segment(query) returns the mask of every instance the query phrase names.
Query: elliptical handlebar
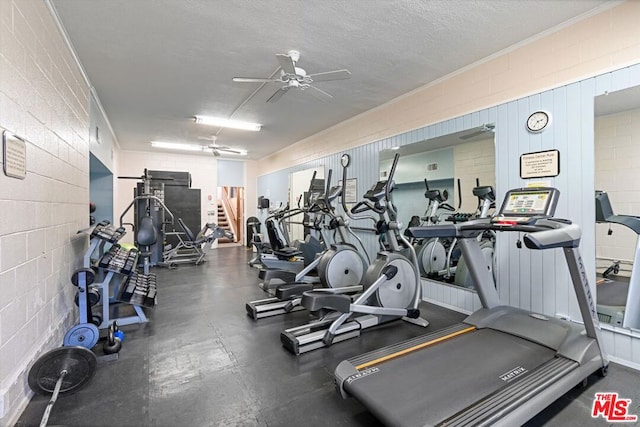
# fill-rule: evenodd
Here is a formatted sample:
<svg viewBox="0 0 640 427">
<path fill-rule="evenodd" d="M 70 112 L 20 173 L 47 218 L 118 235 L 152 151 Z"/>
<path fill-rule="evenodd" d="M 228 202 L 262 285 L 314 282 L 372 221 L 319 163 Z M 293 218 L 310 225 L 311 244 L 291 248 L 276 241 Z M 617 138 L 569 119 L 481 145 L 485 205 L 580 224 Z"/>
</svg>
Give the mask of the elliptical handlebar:
<svg viewBox="0 0 640 427">
<path fill-rule="evenodd" d="M 353 219 L 363 219 L 361 218 L 355 218 L 350 215 L 351 214 L 363 213 L 369 210 L 374 212 L 379 215 L 382 215 L 386 212 L 388 212 L 391 220 L 395 220 L 397 216 L 397 212 L 391 202 L 391 198 L 390 194 L 393 188 L 393 179 L 399 158 L 399 154 L 396 153 L 392 165 L 388 178 L 384 183 L 384 194 L 385 206 L 381 206 L 378 202 L 374 203 L 366 198 L 360 201 L 355 205 L 351 209 L 348 215 Z M 346 183 L 346 167 L 343 176 L 343 187 Z M 372 217 L 367 217 L 372 219 L 375 223 L 377 220 Z M 347 211 L 345 204 L 343 202 L 343 208 Z"/>
<path fill-rule="evenodd" d="M 325 192 L 319 197 L 311 203 L 309 205 L 306 209 L 308 213 L 319 213 L 317 212 L 331 213 L 332 209 L 328 200 L 328 194 L 331 187 L 330 187 L 332 175 L 332 169 L 329 169 L 326 181 Z M 315 178 L 316 171 L 314 171 L 312 182 Z M 310 200 L 307 201 L 310 202 Z"/>
<path fill-rule="evenodd" d="M 399 159 L 400 156 L 399 153 L 395 153 L 391 169 L 385 185 L 385 199 L 388 203 L 391 200 L 390 193 L 392 189 L 393 179 Z"/>
<path fill-rule="evenodd" d="M 331 189 L 332 173 L 332 169 L 329 169 L 327 176 L 325 190 L 325 192 L 322 198 L 327 208 L 331 208 L 328 200 L 328 195 Z"/>
<path fill-rule="evenodd" d="M 346 190 L 347 174 L 348 164 L 343 166 L 342 185 L 342 192 L 340 197 L 343 210 L 348 217 L 353 220 L 371 220 L 375 224 L 377 221 L 377 219 L 370 215 L 364 216 L 354 216 L 354 213 L 347 207 L 345 198 Z M 365 210 L 361 211 L 364 212 Z"/>
<path fill-rule="evenodd" d="M 370 210 L 380 214 L 384 213 L 384 208 L 380 207 L 378 207 L 369 201 L 367 200 L 362 200 L 352 207 L 351 212 L 351 213 L 356 214 L 368 211 Z"/>
<path fill-rule="evenodd" d="M 442 209 L 453 212 L 457 211 L 455 210 L 457 209 L 447 203 L 441 203 L 443 204 L 439 204 L 438 209 Z"/>
<path fill-rule="evenodd" d="M 304 201 L 304 202 L 303 206 L 308 205 L 311 194 L 313 187 L 313 186 L 317 173 L 318 172 L 314 170 L 310 181 L 309 188 L 307 193 L 307 197 Z M 300 209 L 300 199 L 301 201 L 303 197 L 302 194 L 300 198 L 298 201 L 298 206 Z"/>
</svg>

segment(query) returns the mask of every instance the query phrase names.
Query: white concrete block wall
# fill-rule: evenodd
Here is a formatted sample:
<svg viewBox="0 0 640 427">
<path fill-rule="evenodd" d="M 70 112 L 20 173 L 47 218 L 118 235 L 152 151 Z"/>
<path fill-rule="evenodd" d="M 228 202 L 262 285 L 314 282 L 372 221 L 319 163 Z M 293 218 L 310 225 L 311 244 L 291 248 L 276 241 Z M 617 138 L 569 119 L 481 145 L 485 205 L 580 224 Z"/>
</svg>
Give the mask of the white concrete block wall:
<svg viewBox="0 0 640 427">
<path fill-rule="evenodd" d="M 490 185 L 495 187 L 496 178 L 495 163 L 495 152 L 494 137 L 487 139 L 458 145 L 454 147 L 454 178 L 460 179 L 462 195 L 462 206 L 461 210 L 464 212 L 474 212 L 478 204 L 477 198 L 472 195 L 472 190 L 476 184 L 476 177 L 480 180 L 481 185 Z M 457 201 L 457 182 L 456 185 L 456 199 Z"/>
<path fill-rule="evenodd" d="M 26 139 L 27 174 L 24 181 L 0 175 L 0 425 L 12 425 L 32 395 L 26 383 L 26 375 L 31 362 L 44 351 L 61 344 L 64 333 L 74 323 L 76 311 L 73 302 L 75 290 L 69 279 L 72 272 L 78 265 L 87 240 L 75 237 L 77 230 L 88 226 L 88 121 L 89 89 L 43 0 L 0 0 L 0 126 Z"/>
<path fill-rule="evenodd" d="M 597 117 L 595 121 L 595 188 L 607 192 L 615 214 L 640 216 L 640 182 L 637 178 L 640 167 L 640 108 L 620 113 Z M 625 226 L 611 224 L 612 235 L 608 235 L 609 224 L 596 224 L 596 256 L 631 261 L 634 256 L 636 245 L 637 235 Z M 608 263 L 600 260 L 598 267 L 606 267 Z M 624 266 L 623 273 L 629 275 L 629 267 Z"/>
</svg>

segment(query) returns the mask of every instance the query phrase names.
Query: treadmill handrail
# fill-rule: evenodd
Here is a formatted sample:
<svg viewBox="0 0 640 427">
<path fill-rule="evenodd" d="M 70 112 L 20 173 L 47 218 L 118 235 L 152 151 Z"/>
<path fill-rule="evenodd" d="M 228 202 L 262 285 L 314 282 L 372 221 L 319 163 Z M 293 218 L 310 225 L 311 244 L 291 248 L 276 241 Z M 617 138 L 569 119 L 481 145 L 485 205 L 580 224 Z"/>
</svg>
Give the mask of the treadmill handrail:
<svg viewBox="0 0 640 427">
<path fill-rule="evenodd" d="M 523 241 L 526 247 L 530 249 L 536 249 L 541 250 L 555 248 L 578 248 L 581 240 L 581 228 L 576 224 L 568 224 L 561 227 L 557 227 L 553 229 L 539 231 L 525 234 L 523 237 Z"/>
<path fill-rule="evenodd" d="M 410 237 L 420 239 L 427 239 L 437 237 L 457 237 L 459 233 L 459 229 L 453 224 L 439 224 L 427 226 L 413 227 L 408 228 L 408 233 Z"/>
<path fill-rule="evenodd" d="M 486 230 L 514 232 L 524 232 L 523 240 L 526 246 L 530 249 L 540 250 L 565 247 L 569 248 L 578 247 L 581 239 L 581 228 L 567 220 L 558 218 L 539 218 L 532 224 L 504 224 L 493 222 L 491 218 L 482 218 L 459 224 L 441 224 L 424 227 L 415 227 L 409 228 L 410 235 L 415 238 L 454 237 L 459 239 L 474 238 Z"/>
</svg>

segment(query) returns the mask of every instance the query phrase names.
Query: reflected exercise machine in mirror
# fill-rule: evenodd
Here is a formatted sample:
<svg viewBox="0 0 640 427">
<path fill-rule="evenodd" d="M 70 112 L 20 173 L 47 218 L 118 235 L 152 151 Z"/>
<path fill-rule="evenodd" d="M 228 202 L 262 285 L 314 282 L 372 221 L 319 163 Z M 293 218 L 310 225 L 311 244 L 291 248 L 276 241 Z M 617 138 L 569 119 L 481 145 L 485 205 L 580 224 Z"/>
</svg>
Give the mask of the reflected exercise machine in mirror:
<svg viewBox="0 0 640 427">
<path fill-rule="evenodd" d="M 595 118 L 594 123 L 596 235 L 597 311 L 601 322 L 624 328 L 640 329 L 640 242 L 638 238 L 640 231 L 640 189 L 635 178 L 640 168 L 640 86 L 630 88 L 597 96 L 595 100 Z"/>
<path fill-rule="evenodd" d="M 394 202 L 398 212 L 399 219 L 405 227 L 433 225 L 447 221 L 460 222 L 473 218 L 490 215 L 495 199 L 495 149 L 493 124 L 479 127 L 387 150 L 380 152 L 380 179 L 385 179 L 385 175 L 396 153 L 400 154 L 395 180 Z M 414 239 L 412 243 L 417 252 L 420 272 L 422 277 L 471 289 L 475 288 L 455 240 L 455 239 Z M 489 268 L 494 269 L 494 255 L 495 235 L 487 233 L 481 237 L 483 252 Z"/>
</svg>

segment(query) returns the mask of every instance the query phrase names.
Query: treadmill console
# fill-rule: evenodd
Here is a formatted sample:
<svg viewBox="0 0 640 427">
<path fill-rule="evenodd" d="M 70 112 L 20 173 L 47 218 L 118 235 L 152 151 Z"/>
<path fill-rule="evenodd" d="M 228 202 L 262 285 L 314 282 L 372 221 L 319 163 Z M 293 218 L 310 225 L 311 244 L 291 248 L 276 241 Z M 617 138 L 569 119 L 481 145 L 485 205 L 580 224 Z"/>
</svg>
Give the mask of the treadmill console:
<svg viewBox="0 0 640 427">
<path fill-rule="evenodd" d="M 369 190 L 365 193 L 363 197 L 374 202 L 377 202 L 381 200 L 385 197 L 385 188 L 387 184 L 387 180 L 383 181 L 379 181 Z M 390 193 L 395 186 L 395 184 L 392 180 L 390 188 Z"/>
<path fill-rule="evenodd" d="M 500 211 L 492 220 L 493 223 L 505 224 L 529 224 L 540 218 L 548 218 L 554 215 L 559 195 L 559 190 L 549 187 L 540 187 L 538 188 L 526 188 L 514 189 L 507 192 Z"/>
</svg>

